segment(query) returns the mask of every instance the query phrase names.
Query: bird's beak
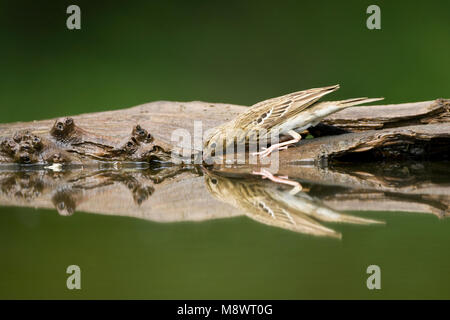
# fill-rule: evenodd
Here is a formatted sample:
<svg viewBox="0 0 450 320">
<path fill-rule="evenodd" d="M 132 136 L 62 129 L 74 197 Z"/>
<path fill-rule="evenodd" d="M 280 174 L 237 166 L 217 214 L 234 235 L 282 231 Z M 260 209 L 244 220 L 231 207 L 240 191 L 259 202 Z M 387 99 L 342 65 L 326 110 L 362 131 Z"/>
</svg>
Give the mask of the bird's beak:
<svg viewBox="0 0 450 320">
<path fill-rule="evenodd" d="M 203 165 L 201 165 L 201 169 L 204 174 L 210 176 L 210 170 L 209 170 Z"/>
</svg>

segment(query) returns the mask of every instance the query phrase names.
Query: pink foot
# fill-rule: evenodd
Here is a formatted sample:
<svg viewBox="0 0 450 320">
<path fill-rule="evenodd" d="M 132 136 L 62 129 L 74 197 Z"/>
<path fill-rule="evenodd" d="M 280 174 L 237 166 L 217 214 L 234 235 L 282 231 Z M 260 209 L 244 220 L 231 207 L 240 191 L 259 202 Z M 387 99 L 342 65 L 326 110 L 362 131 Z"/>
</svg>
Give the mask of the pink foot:
<svg viewBox="0 0 450 320">
<path fill-rule="evenodd" d="M 293 139 L 280 143 L 275 144 L 264 150 L 260 152 L 253 153 L 252 155 L 257 156 L 259 155 L 261 158 L 269 156 L 273 151 L 279 150 L 283 150 L 289 148 L 287 147 L 296 143 L 301 140 L 301 135 L 294 131 L 295 130 L 291 130 L 288 132 L 292 137 Z"/>
<path fill-rule="evenodd" d="M 278 146 L 278 144 L 276 144 L 269 147 L 270 148 L 265 148 L 263 151 L 257 152 L 252 153 L 253 156 L 259 156 L 262 158 L 269 156 L 272 152 L 276 151 L 285 150 L 289 147 L 287 146 Z"/>
<path fill-rule="evenodd" d="M 302 188 L 301 184 L 296 181 L 292 180 L 289 180 L 287 176 L 281 176 L 277 177 L 275 176 L 266 169 L 263 168 L 259 171 L 254 171 L 253 174 L 262 176 L 263 179 L 268 179 L 274 182 L 284 184 L 290 185 L 294 187 L 290 192 L 291 194 L 295 194 L 302 190 Z"/>
</svg>

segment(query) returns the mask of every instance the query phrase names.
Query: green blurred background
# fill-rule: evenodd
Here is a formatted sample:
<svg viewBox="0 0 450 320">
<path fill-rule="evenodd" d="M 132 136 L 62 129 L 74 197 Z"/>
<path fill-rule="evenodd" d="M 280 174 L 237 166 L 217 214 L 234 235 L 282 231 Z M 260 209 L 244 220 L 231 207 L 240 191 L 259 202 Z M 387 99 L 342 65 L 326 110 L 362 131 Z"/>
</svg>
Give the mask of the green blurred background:
<svg viewBox="0 0 450 320">
<path fill-rule="evenodd" d="M 265 1 L 141 1 L 122 2 L 104 1 L 7 1 L 0 0 L 1 122 L 27 121 L 74 114 L 122 108 L 156 100 L 198 100 L 250 105 L 263 99 L 302 89 L 339 83 L 342 88 L 333 96 L 337 99 L 361 96 L 385 96 L 387 104 L 450 97 L 450 18 L 450 2 L 446 1 Z M 312 238 L 265 226 L 244 218 L 197 223 L 160 224 L 126 218 L 101 216 L 79 213 L 69 218 L 61 217 L 54 211 L 1 207 L 0 215 L 0 298 L 370 298 L 450 298 L 450 231 L 449 222 L 429 215 L 390 213 L 375 213 L 373 217 L 388 220 L 388 226 L 379 228 L 340 227 L 344 241 Z M 381 265 L 383 272 L 383 290 L 375 292 L 367 290 L 365 268 L 372 263 Z M 71 263 L 82 267 L 82 290 L 76 292 L 65 289 L 65 268 Z M 78 3 L 82 12 L 82 29 L 73 31 L 66 29 L 66 7 Z M 366 7 L 377 3 L 381 8 L 382 30 L 366 29 Z"/>
<path fill-rule="evenodd" d="M 450 5 L 448 1 L 318 1 L 176 1 L 131 1 L 126 3 L 115 1 L 2 1 L 0 5 L 1 122 L 33 120 L 79 113 L 122 108 L 156 100 L 170 100 L 183 101 L 198 100 L 249 105 L 267 98 L 302 89 L 339 83 L 342 87 L 335 95 L 336 99 L 358 96 L 384 96 L 388 103 L 427 100 L 448 95 L 450 80 L 450 20 L 448 16 Z M 72 3 L 80 5 L 82 13 L 82 30 L 73 31 L 66 28 L 66 7 Z M 382 30 L 366 29 L 366 8 L 373 2 L 381 6 Z"/>
</svg>

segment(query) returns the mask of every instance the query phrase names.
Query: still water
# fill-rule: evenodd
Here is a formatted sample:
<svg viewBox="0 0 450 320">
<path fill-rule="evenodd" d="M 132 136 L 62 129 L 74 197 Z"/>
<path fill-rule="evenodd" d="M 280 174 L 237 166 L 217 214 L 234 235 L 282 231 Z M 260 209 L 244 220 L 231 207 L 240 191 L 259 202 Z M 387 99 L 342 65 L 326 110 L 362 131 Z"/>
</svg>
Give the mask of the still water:
<svg viewBox="0 0 450 320">
<path fill-rule="evenodd" d="M 254 167 L 225 168 L 215 171 L 194 167 L 190 168 L 167 167 L 149 168 L 129 165 L 121 168 L 102 168 L 95 170 L 76 169 L 57 172 L 51 170 L 4 168 L 0 171 L 0 298 L 51 298 L 74 299 L 91 298 L 166 299 L 331 299 L 450 298 L 450 222 L 448 218 L 450 199 L 450 167 L 448 162 L 429 163 L 369 164 L 323 168 L 311 166 L 293 166 L 284 168 L 277 173 L 301 184 L 302 189 L 293 191 L 292 185 L 274 183 L 253 174 Z M 66 267 L 77 264 L 81 270 L 81 290 L 68 290 Z M 381 270 L 381 290 L 368 290 L 366 281 L 369 276 L 366 272 L 369 265 L 378 265 Z"/>
</svg>

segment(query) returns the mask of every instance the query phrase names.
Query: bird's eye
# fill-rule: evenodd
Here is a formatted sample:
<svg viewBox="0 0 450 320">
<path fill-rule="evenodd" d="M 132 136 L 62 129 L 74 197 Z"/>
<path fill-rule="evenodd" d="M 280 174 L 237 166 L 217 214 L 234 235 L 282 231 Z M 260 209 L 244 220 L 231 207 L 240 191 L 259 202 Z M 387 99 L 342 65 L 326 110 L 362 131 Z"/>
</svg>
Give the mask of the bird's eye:
<svg viewBox="0 0 450 320">
<path fill-rule="evenodd" d="M 216 147 L 216 143 L 212 143 L 210 146 L 211 148 L 215 148 Z"/>
<path fill-rule="evenodd" d="M 218 179 L 213 178 L 212 180 L 211 178 L 211 184 L 212 182 L 215 186 L 216 185 L 218 181 L 216 180 Z"/>
<path fill-rule="evenodd" d="M 21 158 L 22 162 L 27 164 L 31 162 L 31 160 L 29 156 L 22 156 Z"/>
</svg>

